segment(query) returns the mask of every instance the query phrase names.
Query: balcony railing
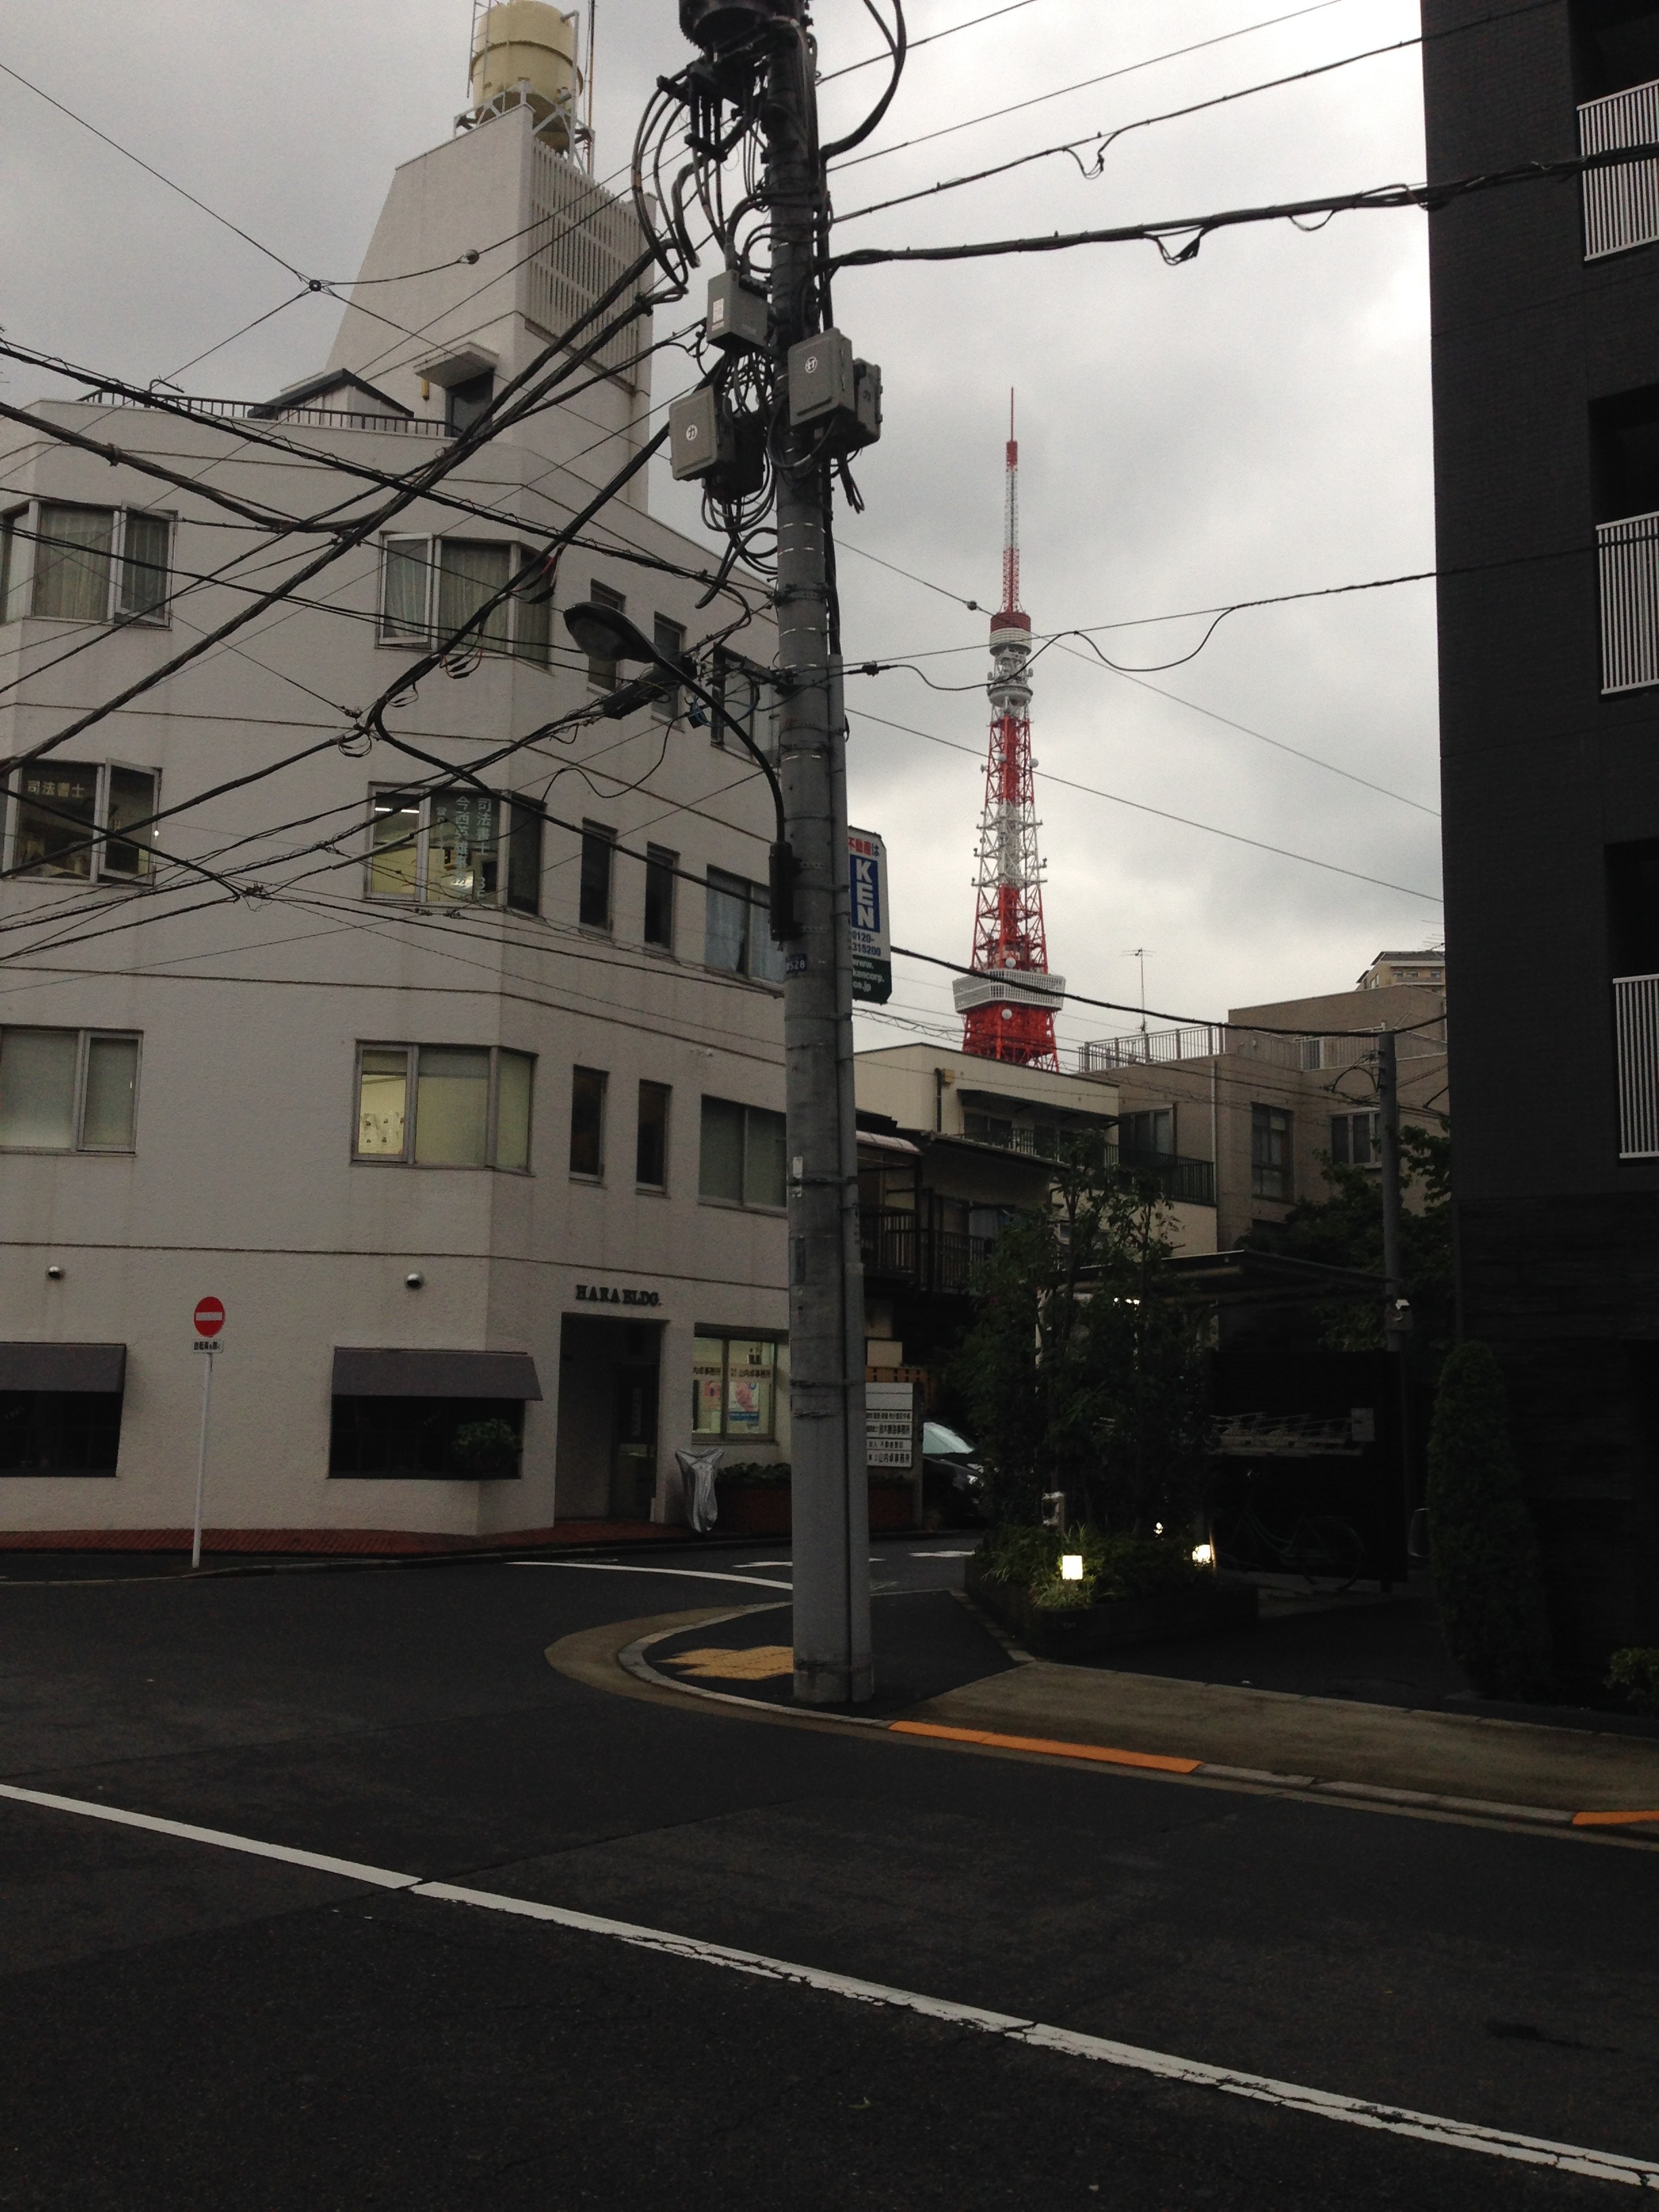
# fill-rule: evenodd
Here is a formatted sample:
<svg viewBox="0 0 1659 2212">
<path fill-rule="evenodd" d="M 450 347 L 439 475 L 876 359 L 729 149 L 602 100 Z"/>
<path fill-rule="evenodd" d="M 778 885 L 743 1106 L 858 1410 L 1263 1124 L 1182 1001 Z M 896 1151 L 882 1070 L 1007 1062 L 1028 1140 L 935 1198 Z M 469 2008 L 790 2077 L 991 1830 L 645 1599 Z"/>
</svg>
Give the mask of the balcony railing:
<svg viewBox="0 0 1659 2212">
<path fill-rule="evenodd" d="M 908 1209 L 861 1208 L 860 1217 L 863 1266 L 866 1273 L 901 1278 L 926 1291 L 966 1292 L 990 1250 L 994 1239 L 934 1228 Z"/>
<path fill-rule="evenodd" d="M 1659 684 L 1659 514 L 1648 514 L 1597 526 L 1602 690 L 1607 696 Z"/>
<path fill-rule="evenodd" d="M 1584 172 L 1582 179 L 1586 261 L 1600 258 L 1659 240 L 1659 163 L 1651 159 Z M 1649 82 L 1587 103 L 1578 108 L 1580 150 L 1584 155 L 1614 151 L 1622 147 L 1659 143 L 1659 82 Z"/>
<path fill-rule="evenodd" d="M 1659 1158 L 1659 975 L 1615 979 L 1613 984 L 1620 1118 L 1620 1155 L 1624 1159 Z"/>
<path fill-rule="evenodd" d="M 1154 1183 L 1162 1197 L 1169 1202 L 1212 1206 L 1215 1204 L 1215 1174 L 1213 1164 L 1206 1160 L 1124 1152 L 1118 1155 L 1118 1164 L 1127 1173 Z"/>
</svg>

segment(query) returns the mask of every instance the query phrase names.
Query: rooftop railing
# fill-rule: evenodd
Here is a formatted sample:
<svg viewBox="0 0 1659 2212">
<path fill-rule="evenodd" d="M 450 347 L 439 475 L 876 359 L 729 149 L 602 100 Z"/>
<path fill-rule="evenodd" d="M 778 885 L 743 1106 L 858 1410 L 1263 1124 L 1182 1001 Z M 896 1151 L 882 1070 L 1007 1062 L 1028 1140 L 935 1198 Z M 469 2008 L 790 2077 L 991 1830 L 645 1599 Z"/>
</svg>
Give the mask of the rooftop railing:
<svg viewBox="0 0 1659 2212">
<path fill-rule="evenodd" d="M 1659 163 L 1650 159 L 1583 173 L 1583 185 L 1585 260 L 1595 260 L 1659 240 Z M 1623 147 L 1659 143 L 1659 82 L 1649 82 L 1582 105 L 1578 111 L 1581 155 L 1610 152 Z"/>
<path fill-rule="evenodd" d="M 438 419 L 305 407 L 283 408 L 271 403 L 258 403 L 157 393 L 155 403 L 131 393 L 96 391 L 88 395 L 86 404 L 118 408 L 144 408 L 165 401 L 167 412 L 180 410 L 209 420 L 260 422 L 276 427 L 293 425 L 356 429 L 443 440 L 454 434 Z"/>
</svg>

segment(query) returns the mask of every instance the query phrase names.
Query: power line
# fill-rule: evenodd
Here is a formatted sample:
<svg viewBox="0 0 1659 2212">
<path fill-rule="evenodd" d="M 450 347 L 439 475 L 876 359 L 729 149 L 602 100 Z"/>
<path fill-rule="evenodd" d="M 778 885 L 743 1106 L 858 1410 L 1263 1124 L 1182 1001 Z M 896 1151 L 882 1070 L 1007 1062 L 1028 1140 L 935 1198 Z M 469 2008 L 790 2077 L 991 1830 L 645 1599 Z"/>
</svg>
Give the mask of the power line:
<svg viewBox="0 0 1659 2212">
<path fill-rule="evenodd" d="M 1659 144 L 1648 143 L 1559 161 L 1525 162 L 1506 169 L 1419 185 L 1390 185 L 1334 196 L 1071 233 L 981 241 L 954 246 L 861 249 L 828 257 L 821 265 L 826 276 L 844 269 L 906 263 L 941 263 L 1066 251 L 1090 245 L 1149 242 L 1156 246 L 1166 266 L 1176 267 L 1195 258 L 1205 238 L 1219 230 L 1284 221 L 1308 228 L 1307 218 L 1323 217 L 1313 228 L 1321 228 L 1338 213 L 1413 208 L 1437 214 L 1462 198 L 1516 185 L 1568 180 L 1607 167 L 1634 167 L 1659 158 Z"/>
<path fill-rule="evenodd" d="M 924 47 L 1035 3 L 1035 0 L 1007 0 L 1007 3 L 984 14 L 908 41 L 908 52 L 911 56 Z M 817 81 L 820 88 L 869 67 L 890 62 L 890 54 L 885 52 L 863 58 L 823 75 Z"/>
<path fill-rule="evenodd" d="M 1046 781 L 1215 836 L 1414 898 L 1441 903 L 1438 895 L 1420 890 L 1233 831 L 1092 787 L 1045 769 L 1038 771 Z M 977 749 L 908 726 L 901 725 L 857 708 L 847 711 L 887 727 L 978 758 Z"/>
</svg>

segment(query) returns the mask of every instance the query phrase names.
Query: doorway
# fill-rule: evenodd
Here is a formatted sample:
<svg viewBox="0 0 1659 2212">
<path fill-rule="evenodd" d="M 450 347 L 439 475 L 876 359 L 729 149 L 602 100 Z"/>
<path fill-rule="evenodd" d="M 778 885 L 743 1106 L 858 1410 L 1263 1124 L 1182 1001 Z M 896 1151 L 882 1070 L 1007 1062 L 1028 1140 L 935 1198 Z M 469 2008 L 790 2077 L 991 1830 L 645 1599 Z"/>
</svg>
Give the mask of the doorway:
<svg viewBox="0 0 1659 2212">
<path fill-rule="evenodd" d="M 649 1520 L 656 1487 L 662 1324 L 586 1316 L 565 1316 L 562 1326 L 556 1463 L 556 1509 L 559 1519 Z"/>
</svg>

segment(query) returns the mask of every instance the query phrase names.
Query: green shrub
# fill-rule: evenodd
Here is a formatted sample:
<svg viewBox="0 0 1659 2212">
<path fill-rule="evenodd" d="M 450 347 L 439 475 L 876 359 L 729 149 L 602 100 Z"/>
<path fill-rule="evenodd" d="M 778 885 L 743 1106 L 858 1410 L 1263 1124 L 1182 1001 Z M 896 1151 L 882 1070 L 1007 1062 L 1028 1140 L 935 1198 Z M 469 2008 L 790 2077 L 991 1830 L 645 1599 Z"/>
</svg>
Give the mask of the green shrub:
<svg viewBox="0 0 1659 2212">
<path fill-rule="evenodd" d="M 519 1470 L 520 1443 L 514 1425 L 498 1417 L 459 1425 L 453 1433 L 453 1456 L 473 1476 L 515 1475 Z"/>
<path fill-rule="evenodd" d="M 718 1485 L 745 1487 L 789 1484 L 792 1470 L 790 1463 L 744 1461 L 720 1467 L 716 1478 Z"/>
<path fill-rule="evenodd" d="M 1488 1345 L 1470 1341 L 1453 1349 L 1443 1369 L 1428 1446 L 1430 1557 L 1433 1581 L 1449 1650 L 1483 1696 L 1523 1699 L 1547 1696 L 1553 1687 L 1552 1642 L 1546 1612 L 1538 1540 L 1510 1441 L 1505 1389 L 1498 1359 Z"/>
<path fill-rule="evenodd" d="M 1621 1691 L 1632 1709 L 1639 1713 L 1659 1717 L 1659 1647 L 1629 1647 L 1613 1653 L 1607 1679 L 1607 1686 Z"/>
<path fill-rule="evenodd" d="M 977 1555 L 985 1578 L 1023 1591 L 1033 1604 L 1044 1610 L 1068 1610 L 1119 1599 L 1145 1596 L 1195 1587 L 1213 1571 L 1192 1559 L 1190 1541 L 1175 1537 L 1139 1537 L 1087 1528 L 1064 1532 L 1045 1528 L 998 1526 L 987 1532 Z M 1081 1554 L 1085 1571 L 1080 1582 L 1064 1582 L 1060 1576 L 1061 1553 Z"/>
</svg>

